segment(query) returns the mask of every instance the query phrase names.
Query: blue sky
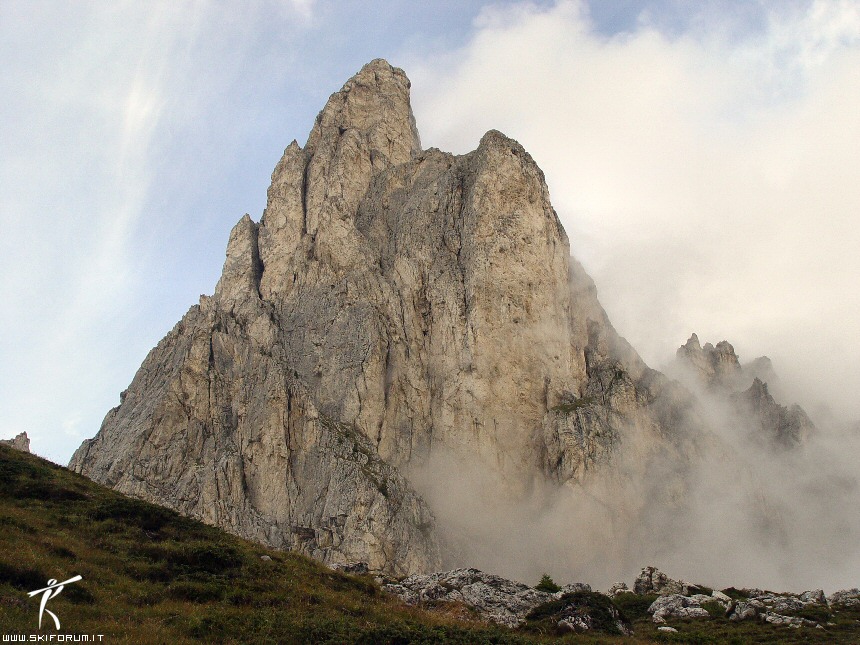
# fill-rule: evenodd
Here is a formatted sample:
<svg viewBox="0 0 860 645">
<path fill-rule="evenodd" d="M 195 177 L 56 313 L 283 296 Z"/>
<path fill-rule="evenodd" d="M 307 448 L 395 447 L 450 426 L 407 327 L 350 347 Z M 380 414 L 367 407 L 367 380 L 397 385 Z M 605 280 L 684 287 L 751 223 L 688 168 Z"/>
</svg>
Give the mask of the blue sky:
<svg viewBox="0 0 860 645">
<path fill-rule="evenodd" d="M 462 153 L 474 147 L 483 131 L 495 127 L 520 140 L 542 167 L 576 255 L 587 265 L 615 324 L 656 368 L 695 330 L 703 340 L 731 340 L 745 359 L 766 353 L 808 407 L 824 402 L 844 416 L 858 417 L 860 302 L 854 284 L 860 268 L 858 169 L 860 88 L 860 8 L 855 1 L 728 2 L 632 1 L 374 3 L 301 0 L 274 2 L 41 2 L 9 0 L 0 4 L 0 142 L 0 298 L 0 438 L 28 431 L 35 452 L 64 463 L 83 439 L 93 435 L 147 353 L 203 293 L 211 294 L 217 281 L 230 228 L 246 212 L 259 219 L 271 170 L 292 138 L 303 144 L 315 116 L 331 93 L 366 62 L 380 56 L 405 69 L 413 82 L 413 103 L 423 144 Z"/>
</svg>

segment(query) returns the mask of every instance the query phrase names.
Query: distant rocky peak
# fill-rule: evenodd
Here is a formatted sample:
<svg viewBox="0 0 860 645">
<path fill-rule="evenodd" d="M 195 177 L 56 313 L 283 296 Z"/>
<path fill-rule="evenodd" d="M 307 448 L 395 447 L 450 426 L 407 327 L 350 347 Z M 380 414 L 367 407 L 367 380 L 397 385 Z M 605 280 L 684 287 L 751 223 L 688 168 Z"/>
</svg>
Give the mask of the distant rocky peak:
<svg viewBox="0 0 860 645">
<path fill-rule="evenodd" d="M 742 371 L 747 380 L 752 379 L 757 379 L 768 385 L 772 389 L 779 384 L 779 379 L 774 369 L 771 359 L 766 356 L 761 356 L 748 363 L 742 364 Z M 774 391 L 779 395 L 778 391 Z"/>
<path fill-rule="evenodd" d="M 764 436 L 777 445 L 784 447 L 791 447 L 805 442 L 816 430 L 815 426 L 803 409 L 795 404 L 789 407 L 780 405 L 768 391 L 768 385 L 758 378 L 754 378 L 752 385 L 742 393 L 736 396 L 740 408 L 751 416 L 753 420 L 758 422 Z"/>
<path fill-rule="evenodd" d="M 791 447 L 805 442 L 815 432 L 815 426 L 799 405 L 783 406 L 773 397 L 768 384 L 778 382 L 771 360 L 766 357 L 760 357 L 742 366 L 733 346 L 724 339 L 715 346 L 710 343 L 701 346 L 698 336 L 694 333 L 676 352 L 676 360 L 681 374 L 691 375 L 718 398 L 730 401 L 740 418 L 752 423 L 751 427 L 755 436 L 781 447 Z"/>
<path fill-rule="evenodd" d="M 689 368 L 708 386 L 719 386 L 734 389 L 741 374 L 741 368 L 738 357 L 732 345 L 724 339 L 715 346 L 710 343 L 701 346 L 697 335 L 693 333 L 686 343 L 679 348 L 676 353 L 677 358 L 685 368 Z"/>
<path fill-rule="evenodd" d="M 26 432 L 22 432 L 13 438 L 14 439 L 4 440 L 0 439 L 0 444 L 4 444 L 21 451 L 29 453 L 30 451 L 30 441 Z"/>
</svg>

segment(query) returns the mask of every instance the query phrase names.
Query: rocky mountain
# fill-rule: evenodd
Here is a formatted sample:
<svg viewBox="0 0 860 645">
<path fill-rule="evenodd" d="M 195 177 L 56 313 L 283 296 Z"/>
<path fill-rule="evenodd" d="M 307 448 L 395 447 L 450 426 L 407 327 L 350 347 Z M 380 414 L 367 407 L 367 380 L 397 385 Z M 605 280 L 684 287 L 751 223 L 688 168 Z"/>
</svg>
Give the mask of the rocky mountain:
<svg viewBox="0 0 860 645">
<path fill-rule="evenodd" d="M 596 472 L 608 470 L 625 444 L 637 472 L 659 473 L 647 487 L 649 504 L 683 504 L 686 466 L 714 441 L 690 391 L 647 365 L 611 325 L 582 266 L 570 257 L 569 241 L 551 204 L 543 173 L 520 144 L 497 131 L 486 132 L 473 152 L 458 156 L 421 146 L 409 99 L 410 83 L 403 71 L 375 59 L 328 99 L 303 147 L 293 140 L 274 169 L 265 210 L 257 224 L 246 214 L 231 231 L 223 271 L 213 296 L 202 298 L 150 353 L 95 437 L 82 443 L 69 468 L 125 493 L 161 504 L 270 546 L 297 550 L 334 565 L 362 561 L 373 571 L 395 574 L 427 573 L 447 564 L 462 566 L 445 518 L 437 520 L 426 487 L 448 498 L 464 493 L 450 484 L 439 463 L 453 458 L 461 471 L 492 472 L 505 499 L 513 503 L 547 487 L 573 496 Z M 732 380 L 740 368 L 730 345 L 700 348 L 695 337 L 684 347 L 689 360 L 711 382 Z M 773 406 L 765 391 L 740 397 L 781 437 L 805 432 Z"/>
</svg>

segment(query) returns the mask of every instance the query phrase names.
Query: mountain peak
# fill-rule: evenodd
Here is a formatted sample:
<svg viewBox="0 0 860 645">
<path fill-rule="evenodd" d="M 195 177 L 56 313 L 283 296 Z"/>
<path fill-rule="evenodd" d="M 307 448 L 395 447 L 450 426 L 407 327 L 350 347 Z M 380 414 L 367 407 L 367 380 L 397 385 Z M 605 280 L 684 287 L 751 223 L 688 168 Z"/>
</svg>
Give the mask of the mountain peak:
<svg viewBox="0 0 860 645">
<path fill-rule="evenodd" d="M 344 139 L 357 139 L 366 145 L 374 168 L 394 165 L 408 161 L 422 149 L 410 101 L 410 82 L 403 70 L 392 66 L 383 59 L 376 59 L 362 67 L 360 71 L 350 78 L 339 91 L 331 95 L 325 106 L 317 117 L 306 146 L 305 150 L 315 154 L 337 145 Z"/>
</svg>

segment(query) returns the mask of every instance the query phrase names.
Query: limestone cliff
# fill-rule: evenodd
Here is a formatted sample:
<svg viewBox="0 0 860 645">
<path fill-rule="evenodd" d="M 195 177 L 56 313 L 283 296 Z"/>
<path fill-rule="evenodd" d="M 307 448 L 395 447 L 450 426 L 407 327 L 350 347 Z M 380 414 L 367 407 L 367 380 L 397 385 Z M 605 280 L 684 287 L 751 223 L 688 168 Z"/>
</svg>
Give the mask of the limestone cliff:
<svg viewBox="0 0 860 645">
<path fill-rule="evenodd" d="M 409 99 L 410 83 L 403 72 L 378 59 L 367 65 L 331 97 L 317 118 L 304 147 L 292 141 L 273 171 L 266 208 L 258 225 L 245 215 L 231 232 L 223 274 L 212 297 L 204 297 L 152 351 L 95 438 L 84 442 L 69 466 L 98 481 L 275 546 L 295 548 L 332 563 L 363 559 L 375 570 L 397 573 L 434 570 L 440 563 L 440 549 L 432 513 L 403 476 L 441 452 L 453 452 L 495 470 L 515 497 L 538 481 L 575 482 L 612 455 L 624 432 L 650 437 L 664 455 L 689 452 L 697 439 L 686 422 L 691 406 L 687 391 L 648 367 L 611 326 L 582 267 L 570 258 L 568 239 L 551 205 L 543 173 L 519 143 L 494 130 L 487 133 L 473 152 L 460 156 L 421 147 Z"/>
</svg>

